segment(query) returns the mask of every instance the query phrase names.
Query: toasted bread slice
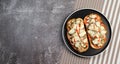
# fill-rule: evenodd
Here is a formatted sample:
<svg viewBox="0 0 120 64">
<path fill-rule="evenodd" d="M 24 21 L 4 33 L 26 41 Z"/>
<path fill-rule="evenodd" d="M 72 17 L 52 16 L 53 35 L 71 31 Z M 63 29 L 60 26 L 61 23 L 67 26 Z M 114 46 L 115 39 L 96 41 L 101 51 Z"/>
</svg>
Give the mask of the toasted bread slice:
<svg viewBox="0 0 120 64">
<path fill-rule="evenodd" d="M 78 19 L 71 19 L 68 21 L 67 22 L 66 29 L 67 27 L 67 37 L 70 43 L 75 50 L 81 53 L 82 52 L 84 52 L 88 50 L 89 46 L 87 36 L 84 25 L 83 20 L 80 18 L 76 18 Z"/>
<path fill-rule="evenodd" d="M 106 27 L 101 19 L 101 17 L 97 14 L 89 14 L 91 15 L 87 15 L 84 19 L 84 23 L 86 26 L 88 36 L 91 47 L 95 49 L 99 49 L 103 47 L 106 42 L 107 36 L 106 38 L 106 34 L 107 32 Z"/>
</svg>

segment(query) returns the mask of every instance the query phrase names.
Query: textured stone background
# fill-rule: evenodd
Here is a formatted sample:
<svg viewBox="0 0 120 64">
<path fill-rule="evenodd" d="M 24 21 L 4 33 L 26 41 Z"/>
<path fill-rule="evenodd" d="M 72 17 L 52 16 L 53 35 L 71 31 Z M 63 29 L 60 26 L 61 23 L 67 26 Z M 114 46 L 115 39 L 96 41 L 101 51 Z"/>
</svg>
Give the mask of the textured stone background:
<svg viewBox="0 0 120 64">
<path fill-rule="evenodd" d="M 66 16 L 73 11 L 74 4 L 75 0 L 0 0 L 0 64 L 59 64 L 60 54 L 63 47 L 65 47 L 62 40 L 61 35 L 61 28 L 63 23 Z"/>
</svg>

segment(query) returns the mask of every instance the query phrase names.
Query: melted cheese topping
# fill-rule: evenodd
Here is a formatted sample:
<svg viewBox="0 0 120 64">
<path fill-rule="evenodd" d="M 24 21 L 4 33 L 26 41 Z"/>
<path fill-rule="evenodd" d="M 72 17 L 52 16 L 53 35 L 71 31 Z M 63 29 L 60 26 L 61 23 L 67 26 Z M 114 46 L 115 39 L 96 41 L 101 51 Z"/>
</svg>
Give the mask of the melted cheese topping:
<svg viewBox="0 0 120 64">
<path fill-rule="evenodd" d="M 88 29 L 96 31 L 99 31 L 99 26 L 98 28 L 95 24 L 91 24 L 88 28 Z"/>
<path fill-rule="evenodd" d="M 69 32 L 69 34 L 74 34 L 75 33 L 75 29 L 71 29 Z"/>
<path fill-rule="evenodd" d="M 95 24 L 91 24 L 88 28 L 88 29 L 93 30 L 94 30 Z"/>
<path fill-rule="evenodd" d="M 99 27 L 101 27 L 100 22 L 96 22 L 96 25 Z"/>
<path fill-rule="evenodd" d="M 105 29 L 102 25 L 100 28 L 101 30 L 105 30 Z"/>
<path fill-rule="evenodd" d="M 84 29 L 83 29 L 81 30 L 80 31 L 80 35 L 79 33 L 80 37 L 84 37 L 82 36 L 86 35 L 86 33 Z"/>
<path fill-rule="evenodd" d="M 77 37 L 78 35 L 79 34 L 75 33 L 71 35 L 74 37 Z"/>
<path fill-rule="evenodd" d="M 86 38 L 82 41 L 86 43 L 87 42 L 87 38 Z"/>
<path fill-rule="evenodd" d="M 82 21 L 80 24 L 80 29 L 84 29 L 84 25 Z"/>
<path fill-rule="evenodd" d="M 74 37 L 77 42 L 80 42 L 80 40 L 79 36 L 76 36 Z"/>
<path fill-rule="evenodd" d="M 106 30 L 102 30 L 101 33 L 103 35 L 104 35 L 108 32 Z"/>
<path fill-rule="evenodd" d="M 82 43 L 81 44 L 82 47 L 86 47 L 86 45 Z"/>
<path fill-rule="evenodd" d="M 76 20 L 76 24 L 79 24 L 81 21 L 80 20 Z"/>
<path fill-rule="evenodd" d="M 94 14 L 92 14 L 88 17 L 93 18 L 95 18 L 98 17 Z"/>
<path fill-rule="evenodd" d="M 80 47 L 80 43 L 78 42 L 76 42 L 75 47 Z"/>
<path fill-rule="evenodd" d="M 98 42 L 99 39 L 95 38 L 97 39 L 95 39 L 92 41 L 94 45 L 95 44 L 99 44 L 99 40 Z"/>
<path fill-rule="evenodd" d="M 91 30 L 88 30 L 88 32 L 93 38 L 95 36 L 95 32 Z"/>
<path fill-rule="evenodd" d="M 95 23 L 95 19 L 91 19 L 90 23 L 91 21 L 91 23 Z"/>
</svg>

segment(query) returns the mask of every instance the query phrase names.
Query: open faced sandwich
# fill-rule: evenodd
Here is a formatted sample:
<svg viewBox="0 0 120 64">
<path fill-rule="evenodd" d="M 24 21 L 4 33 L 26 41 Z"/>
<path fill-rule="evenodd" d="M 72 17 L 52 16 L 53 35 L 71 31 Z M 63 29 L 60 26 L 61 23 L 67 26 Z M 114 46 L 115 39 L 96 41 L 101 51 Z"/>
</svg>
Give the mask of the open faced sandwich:
<svg viewBox="0 0 120 64">
<path fill-rule="evenodd" d="M 82 52 L 84 52 L 88 50 L 89 46 L 91 46 L 91 47 L 95 49 L 99 49 L 103 47 L 106 42 L 106 34 L 107 32 L 106 27 L 102 21 L 100 16 L 96 14 L 92 14 L 85 16 L 84 21 L 82 20 L 84 19 L 78 18 L 74 18 L 67 21 L 67 26 L 66 24 L 67 32 L 67 37 L 70 43 L 75 50 L 81 53 Z M 89 44 L 90 42 L 90 45 Z"/>
<path fill-rule="evenodd" d="M 70 43 L 74 49 L 80 52 L 84 52 L 87 51 L 87 50 L 89 46 L 87 37 L 87 33 L 86 33 L 83 21 L 81 18 L 76 18 L 78 19 L 70 19 L 67 23 L 67 27 L 66 25 L 67 29 L 67 35 L 68 39 L 70 42 Z"/>
</svg>

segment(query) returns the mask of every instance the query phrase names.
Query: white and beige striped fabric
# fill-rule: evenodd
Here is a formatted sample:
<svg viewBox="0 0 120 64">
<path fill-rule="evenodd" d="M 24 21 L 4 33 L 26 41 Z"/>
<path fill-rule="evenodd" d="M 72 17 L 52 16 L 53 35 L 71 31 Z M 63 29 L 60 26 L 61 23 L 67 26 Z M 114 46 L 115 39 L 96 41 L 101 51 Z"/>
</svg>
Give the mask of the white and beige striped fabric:
<svg viewBox="0 0 120 64">
<path fill-rule="evenodd" d="M 112 31 L 112 37 L 109 45 L 105 51 L 100 54 L 93 57 L 88 58 L 84 58 L 78 57 L 74 55 L 71 53 L 66 49 L 63 50 L 62 53 L 60 64 L 120 64 L 120 60 L 119 62 L 120 58 L 120 32 L 119 34 L 120 30 L 120 0 L 76 0 L 74 8 L 75 10 L 79 9 L 83 9 L 85 8 L 94 9 L 102 13 L 106 16 L 109 21 L 111 25 Z"/>
</svg>

